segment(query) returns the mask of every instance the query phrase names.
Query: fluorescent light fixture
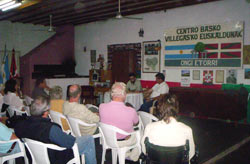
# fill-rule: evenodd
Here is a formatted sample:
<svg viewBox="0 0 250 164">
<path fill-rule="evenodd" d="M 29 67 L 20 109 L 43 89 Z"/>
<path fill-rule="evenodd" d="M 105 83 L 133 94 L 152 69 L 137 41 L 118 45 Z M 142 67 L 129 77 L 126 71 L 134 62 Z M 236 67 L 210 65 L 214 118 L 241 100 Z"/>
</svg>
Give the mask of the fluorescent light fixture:
<svg viewBox="0 0 250 164">
<path fill-rule="evenodd" d="M 3 0 L 1 1 L 0 2 L 0 8 L 1 6 L 1 5 L 5 4 L 11 1 L 14 1 L 12 0 Z"/>
<path fill-rule="evenodd" d="M 21 6 L 22 3 L 16 3 L 16 4 L 9 6 L 3 9 L 2 10 L 2 11 L 6 11 L 11 9 L 16 8 L 20 6 Z"/>
<path fill-rule="evenodd" d="M 15 1 L 10 1 L 12 2 L 9 2 L 1 6 L 0 5 L 0 9 L 3 9 L 4 8 L 12 5 L 15 4 Z"/>
</svg>

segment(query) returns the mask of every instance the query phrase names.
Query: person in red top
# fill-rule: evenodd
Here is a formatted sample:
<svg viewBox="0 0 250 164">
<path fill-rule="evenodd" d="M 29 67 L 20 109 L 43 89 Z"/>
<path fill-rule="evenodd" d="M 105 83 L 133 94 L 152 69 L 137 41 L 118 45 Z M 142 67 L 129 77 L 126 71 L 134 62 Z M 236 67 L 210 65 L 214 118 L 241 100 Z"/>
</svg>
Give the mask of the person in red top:
<svg viewBox="0 0 250 164">
<path fill-rule="evenodd" d="M 99 111 L 100 121 L 103 123 L 111 125 L 119 128 L 125 131 L 129 132 L 133 132 L 133 126 L 137 124 L 139 120 L 138 116 L 135 109 L 129 107 L 124 104 L 126 97 L 126 84 L 125 84 L 121 82 L 117 82 L 112 86 L 111 91 L 111 93 L 112 101 L 108 103 L 102 104 L 99 107 Z M 117 140 L 119 141 L 118 143 L 120 147 L 131 145 L 135 143 L 136 143 L 136 137 L 135 135 L 127 136 L 121 134 L 117 134 Z M 139 157 L 140 153 L 139 149 L 137 147 L 130 152 L 126 152 L 126 157 L 134 161 L 137 161 Z"/>
</svg>

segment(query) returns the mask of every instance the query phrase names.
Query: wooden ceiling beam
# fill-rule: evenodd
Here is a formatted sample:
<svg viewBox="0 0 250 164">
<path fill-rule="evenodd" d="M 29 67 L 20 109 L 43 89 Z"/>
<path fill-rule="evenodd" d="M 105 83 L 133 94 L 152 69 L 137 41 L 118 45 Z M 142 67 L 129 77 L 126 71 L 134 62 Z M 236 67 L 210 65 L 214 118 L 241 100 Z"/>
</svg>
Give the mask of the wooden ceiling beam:
<svg viewBox="0 0 250 164">
<path fill-rule="evenodd" d="M 138 10 L 147 10 L 147 8 L 150 12 L 153 8 L 158 7 L 164 5 L 168 5 L 176 2 L 170 1 L 164 1 L 166 2 L 151 3 L 147 5 L 146 4 L 142 5 L 139 5 L 139 8 L 138 6 L 133 8 L 129 8 L 126 6 L 127 8 L 121 10 L 123 16 L 126 16 L 134 14 L 138 14 Z M 66 22 L 70 22 L 74 24 L 74 22 L 79 22 L 77 21 L 92 19 L 94 20 L 99 18 L 102 17 L 114 18 L 116 16 L 117 12 L 117 11 L 111 11 L 107 13 L 102 13 L 89 16 L 80 17 L 80 18 L 71 19 L 68 21 Z M 65 20 L 63 21 L 58 22 L 60 23 L 55 22 L 56 25 L 62 25 L 62 24 Z M 142 13 L 144 12 L 139 12 Z"/>
<path fill-rule="evenodd" d="M 75 13 L 75 11 L 74 10 L 68 13 L 64 13 L 54 17 L 54 21 L 61 21 L 69 19 L 73 19 L 79 17 L 84 16 L 88 15 L 86 16 L 92 15 L 97 13 L 113 11 L 114 10 L 118 10 L 118 1 L 110 1 L 109 3 L 102 5 L 95 6 L 87 8 L 87 9 L 82 12 Z M 39 21 L 36 21 L 33 23 L 38 24 L 43 23 L 41 19 L 41 23 L 39 19 Z M 133 0 L 129 0 L 131 1 L 127 1 L 127 3 L 130 3 L 135 1 Z M 151 1 L 153 0 L 149 0 Z"/>
<path fill-rule="evenodd" d="M 34 9 L 30 9 L 30 13 L 25 13 L 21 14 L 18 16 L 11 18 L 11 21 L 14 22 L 23 22 L 23 20 L 28 19 L 36 19 L 32 17 L 35 17 L 42 14 L 47 16 L 47 18 L 49 14 L 50 16 L 51 11 L 56 10 L 57 10 L 57 8 L 61 9 L 66 8 L 73 5 L 78 1 L 76 0 L 52 0 L 52 3 L 50 0 L 48 4 L 45 4 L 45 6 L 41 8 Z"/>
<path fill-rule="evenodd" d="M 70 22 L 76 21 L 80 19 L 87 18 L 95 16 L 96 17 L 103 16 L 107 15 L 114 16 L 117 14 L 118 10 L 117 8 L 104 8 L 106 9 L 99 10 L 95 10 L 92 12 L 87 12 L 80 15 L 69 17 L 62 17 L 62 19 L 55 19 L 53 22 L 56 26 L 58 22 L 62 22 L 67 20 L 69 19 L 72 21 Z M 138 3 L 134 3 L 122 4 L 121 7 L 121 13 L 126 15 L 126 12 L 131 10 L 132 11 L 137 10 L 137 8 L 141 8 L 147 6 L 156 5 L 160 3 L 170 3 L 173 1 L 165 0 L 164 1 L 162 0 L 157 2 L 156 0 L 149 0 L 145 1 L 142 1 Z"/>
<path fill-rule="evenodd" d="M 32 17 L 26 16 L 28 17 L 21 17 L 23 18 L 12 20 L 17 22 L 19 21 L 25 23 L 29 23 L 33 21 L 34 20 L 43 20 L 41 19 L 47 20 L 49 14 L 48 13 L 52 14 L 54 16 L 63 15 L 61 14 L 68 13 L 72 13 L 72 9 L 77 2 L 79 0 L 74 1 L 70 0 L 67 0 L 67 3 L 63 2 L 64 3 L 59 3 L 54 6 L 52 7 L 54 8 L 49 8 L 45 11 L 42 12 L 42 13 L 38 11 L 38 12 L 32 15 Z M 94 3 L 100 2 L 100 0 L 94 0 L 88 1 L 90 0 L 81 1 L 81 2 L 86 4 L 86 5 Z"/>
<path fill-rule="evenodd" d="M 164 5 L 156 6 L 154 8 L 142 9 L 136 11 L 136 14 L 143 14 L 142 13 L 158 11 L 163 10 L 167 10 L 172 8 L 179 7 L 184 5 L 186 6 L 190 5 L 197 4 L 197 1 L 195 0 L 191 0 L 188 2 L 183 3 L 185 4 L 179 3 L 175 3 L 175 6 L 169 6 L 168 4 Z M 89 23 L 93 22 L 98 21 L 106 20 L 110 18 L 109 16 L 104 16 L 101 18 L 96 18 L 84 19 L 77 21 L 73 22 L 73 25 L 77 25 Z M 201 3 L 205 3 L 215 1 L 219 1 L 217 0 L 207 0 Z M 131 15 L 135 14 L 134 12 L 128 12 L 129 15 Z M 135 20 L 133 21 L 137 21 L 139 20 Z M 124 19 L 126 19 L 125 17 Z M 117 21 L 119 21 L 118 19 Z"/>
<path fill-rule="evenodd" d="M 30 17 L 30 12 L 32 12 L 34 10 L 40 10 L 41 8 L 45 8 L 42 6 L 47 6 L 48 4 L 52 4 L 62 0 L 44 0 L 39 3 L 33 5 L 20 10 L 17 9 L 13 10 L 12 10 L 6 13 L 7 14 L 0 15 L 0 21 L 5 20 L 10 20 L 12 18 L 22 15 L 29 15 Z"/>
<path fill-rule="evenodd" d="M 82 13 L 84 12 L 75 12 L 74 7 L 74 5 L 69 7 L 65 10 L 63 9 L 59 9 L 57 10 L 52 12 L 51 14 L 53 15 L 53 19 L 55 20 L 59 18 L 62 18 L 68 16 L 68 17 L 81 14 Z M 27 19 L 21 22 L 26 23 L 32 22 L 36 24 L 42 23 L 47 20 L 47 16 L 46 18 L 44 14 L 41 15 L 40 13 L 40 16 L 33 18 Z M 85 13 L 88 12 L 94 11 L 97 10 L 104 8 L 99 6 L 94 5 L 94 7 L 89 7 Z M 110 4 L 110 2 L 107 6 L 106 4 L 105 7 L 113 7 L 115 4 L 116 3 Z"/>
</svg>

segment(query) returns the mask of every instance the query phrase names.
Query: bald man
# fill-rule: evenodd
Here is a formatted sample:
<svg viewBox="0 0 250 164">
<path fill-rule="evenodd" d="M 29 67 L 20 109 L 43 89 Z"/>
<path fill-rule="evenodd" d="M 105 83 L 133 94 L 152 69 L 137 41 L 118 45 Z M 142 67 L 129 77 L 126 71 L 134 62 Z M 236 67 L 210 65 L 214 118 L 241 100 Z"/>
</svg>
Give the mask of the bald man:
<svg viewBox="0 0 250 164">
<path fill-rule="evenodd" d="M 97 123 L 99 122 L 99 118 L 98 113 L 94 113 L 89 110 L 85 105 L 81 104 L 79 104 L 79 102 L 81 94 L 81 88 L 80 86 L 75 84 L 76 85 L 71 85 L 69 89 L 69 101 L 66 101 L 63 105 L 63 114 L 70 117 L 79 119 L 85 122 L 90 124 Z M 82 135 L 92 135 L 98 132 L 97 126 L 92 127 L 94 126 L 89 127 L 85 126 L 80 126 L 80 130 Z"/>
</svg>

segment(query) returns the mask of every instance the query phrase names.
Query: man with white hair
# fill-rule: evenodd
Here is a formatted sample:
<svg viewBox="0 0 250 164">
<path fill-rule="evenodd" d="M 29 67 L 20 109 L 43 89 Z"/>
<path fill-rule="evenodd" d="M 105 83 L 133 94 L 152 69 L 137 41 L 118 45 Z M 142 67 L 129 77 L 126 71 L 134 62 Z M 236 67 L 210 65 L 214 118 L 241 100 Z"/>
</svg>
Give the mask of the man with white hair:
<svg viewBox="0 0 250 164">
<path fill-rule="evenodd" d="M 133 132 L 133 125 L 135 125 L 138 123 L 139 119 L 135 109 L 129 107 L 124 104 L 126 97 L 126 86 L 124 83 L 120 82 L 116 82 L 112 87 L 111 89 L 111 93 L 112 101 L 108 103 L 102 104 L 99 107 L 100 122 L 111 125 L 119 128 L 125 131 L 129 132 Z M 118 143 L 120 147 L 131 145 L 135 143 L 136 143 L 136 136 L 134 135 L 129 136 L 123 135 L 118 133 L 117 136 Z M 137 161 L 139 157 L 140 153 L 138 148 L 135 148 L 131 151 L 126 153 L 126 157 L 134 161 Z"/>
<path fill-rule="evenodd" d="M 58 124 L 51 122 L 48 116 L 49 112 L 48 103 L 49 103 L 47 98 L 43 96 L 37 96 L 32 105 L 30 110 L 31 116 L 27 117 L 18 118 L 14 121 L 12 125 L 18 138 L 28 138 L 39 141 L 45 143 L 50 143 L 55 144 L 61 147 L 67 148 L 66 150 L 60 151 L 48 150 L 49 155 L 50 159 L 50 163 L 59 164 L 66 163 L 73 158 L 72 148 L 75 143 L 78 145 L 79 154 L 81 155 L 84 154 L 86 164 L 96 164 L 96 158 L 95 145 L 94 140 L 92 136 L 88 136 L 74 137 L 63 132 L 61 128 Z"/>
</svg>

